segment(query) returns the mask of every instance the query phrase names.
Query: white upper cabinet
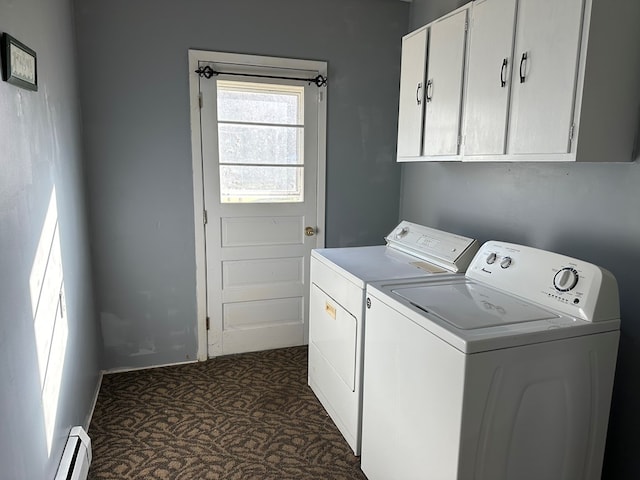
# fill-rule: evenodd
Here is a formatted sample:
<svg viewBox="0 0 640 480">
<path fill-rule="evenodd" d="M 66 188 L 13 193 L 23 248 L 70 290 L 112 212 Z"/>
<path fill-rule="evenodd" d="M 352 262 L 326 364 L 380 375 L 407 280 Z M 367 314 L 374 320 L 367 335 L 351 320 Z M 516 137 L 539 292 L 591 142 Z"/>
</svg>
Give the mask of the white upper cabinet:
<svg viewBox="0 0 640 480">
<path fill-rule="evenodd" d="M 519 0 L 516 29 L 511 108 L 509 120 L 509 131 L 507 147 L 507 154 L 561 154 L 570 152 L 573 118 L 573 112 L 581 38 L 582 16 L 584 0 Z"/>
<path fill-rule="evenodd" d="M 430 28 L 430 37 L 428 50 L 425 117 L 423 141 L 423 155 L 427 156 L 458 155 L 460 124 L 467 18 L 468 9 L 464 9 L 456 13 L 432 24 Z"/>
<path fill-rule="evenodd" d="M 640 0 L 474 0 L 470 8 L 466 6 L 426 26 L 429 32 L 425 97 L 426 104 L 422 151 L 412 158 L 401 158 L 397 160 L 533 161 L 632 161 L 638 156 L 636 149 L 639 126 L 640 80 Z M 468 15 L 469 29 L 465 40 L 464 24 Z M 436 102 L 444 97 L 442 105 Z"/>
<path fill-rule="evenodd" d="M 583 0 L 485 0 L 474 3 L 470 40 L 464 134 L 465 145 L 464 156 L 512 154 L 565 154 L 570 152 L 573 118 L 581 35 Z"/>
<path fill-rule="evenodd" d="M 398 139 L 397 152 L 399 157 L 417 157 L 421 155 L 425 81 L 427 37 L 427 28 L 425 27 L 404 37 L 402 43 L 401 74 L 398 126 Z"/>
<path fill-rule="evenodd" d="M 464 135 L 465 155 L 505 154 L 509 98 L 511 88 L 512 70 L 514 24 L 516 8 L 516 0 L 485 0 L 475 2 L 473 9 L 473 18 L 469 42 L 469 46 Z"/>
</svg>

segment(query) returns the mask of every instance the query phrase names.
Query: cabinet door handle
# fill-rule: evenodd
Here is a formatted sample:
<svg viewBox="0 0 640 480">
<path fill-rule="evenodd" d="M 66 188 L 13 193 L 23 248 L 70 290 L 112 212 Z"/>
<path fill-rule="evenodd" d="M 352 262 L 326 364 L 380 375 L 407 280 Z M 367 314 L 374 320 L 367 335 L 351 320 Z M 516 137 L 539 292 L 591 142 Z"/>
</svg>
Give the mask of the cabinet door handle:
<svg viewBox="0 0 640 480">
<path fill-rule="evenodd" d="M 427 81 L 426 90 L 426 98 L 427 102 L 430 102 L 432 100 L 433 96 L 433 80 L 431 79 Z"/>
<path fill-rule="evenodd" d="M 524 52 L 522 55 L 519 69 L 520 79 L 520 83 L 524 83 L 525 81 L 525 76 L 524 67 L 525 67 L 528 56 L 527 52 Z"/>
<path fill-rule="evenodd" d="M 419 93 L 422 87 L 422 82 L 419 82 L 417 86 L 416 93 L 416 99 L 417 105 L 421 105 L 422 101 L 421 96 Z"/>
<path fill-rule="evenodd" d="M 500 84 L 503 89 L 506 85 L 506 72 L 508 63 L 508 59 L 504 57 L 502 64 L 500 72 Z"/>
</svg>

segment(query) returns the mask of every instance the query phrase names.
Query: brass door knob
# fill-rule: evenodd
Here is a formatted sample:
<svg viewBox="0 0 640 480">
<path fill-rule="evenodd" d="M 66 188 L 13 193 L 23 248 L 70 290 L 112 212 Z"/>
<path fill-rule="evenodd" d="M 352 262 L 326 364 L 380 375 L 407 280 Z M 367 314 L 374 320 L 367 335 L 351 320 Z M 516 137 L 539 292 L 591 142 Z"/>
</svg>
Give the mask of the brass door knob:
<svg viewBox="0 0 640 480">
<path fill-rule="evenodd" d="M 309 236 L 314 236 L 316 232 L 316 230 L 314 227 L 308 226 L 305 229 L 305 235 L 311 237 Z"/>
</svg>

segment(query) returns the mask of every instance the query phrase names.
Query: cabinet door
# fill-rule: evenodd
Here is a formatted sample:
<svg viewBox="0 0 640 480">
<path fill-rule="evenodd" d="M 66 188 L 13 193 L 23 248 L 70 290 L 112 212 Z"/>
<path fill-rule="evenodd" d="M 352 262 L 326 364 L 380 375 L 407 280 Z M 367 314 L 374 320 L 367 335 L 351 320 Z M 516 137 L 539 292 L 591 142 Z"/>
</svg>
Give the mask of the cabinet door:
<svg viewBox="0 0 640 480">
<path fill-rule="evenodd" d="M 456 155 L 458 151 L 458 140 L 460 129 L 460 120 L 466 32 L 467 10 L 463 10 L 455 14 L 433 24 L 430 29 L 430 35 L 427 73 L 425 122 L 423 148 L 423 155 L 427 156 L 436 155 Z"/>
<path fill-rule="evenodd" d="M 485 0 L 474 3 L 470 33 L 465 107 L 464 136 L 464 155 L 504 154 L 506 145 L 507 116 L 511 83 L 511 72 L 516 0 Z"/>
<path fill-rule="evenodd" d="M 566 153 L 570 151 L 570 133 L 573 115 L 584 0 L 519 0 L 517 18 L 514 57 L 512 95 L 507 152 L 511 154 L 535 153 L 539 154 Z"/>
<path fill-rule="evenodd" d="M 403 38 L 402 45 L 400 93 L 398 125 L 398 141 L 397 150 L 398 156 L 420 156 L 421 149 L 423 118 L 424 88 L 426 61 L 427 32 L 426 28 Z"/>
</svg>

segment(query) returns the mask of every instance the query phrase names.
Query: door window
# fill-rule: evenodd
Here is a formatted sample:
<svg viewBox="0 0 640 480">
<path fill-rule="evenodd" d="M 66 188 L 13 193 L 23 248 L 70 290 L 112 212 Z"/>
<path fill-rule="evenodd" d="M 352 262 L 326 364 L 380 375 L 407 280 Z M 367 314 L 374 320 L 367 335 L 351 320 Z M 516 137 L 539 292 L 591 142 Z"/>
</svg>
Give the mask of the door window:
<svg viewBox="0 0 640 480">
<path fill-rule="evenodd" d="M 290 203 L 304 202 L 304 86 L 267 84 L 238 81 L 217 80 L 217 117 L 219 160 L 220 196 L 221 203 Z"/>
</svg>

